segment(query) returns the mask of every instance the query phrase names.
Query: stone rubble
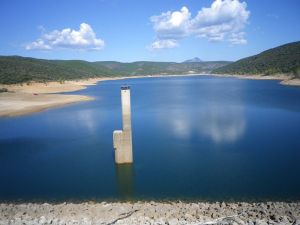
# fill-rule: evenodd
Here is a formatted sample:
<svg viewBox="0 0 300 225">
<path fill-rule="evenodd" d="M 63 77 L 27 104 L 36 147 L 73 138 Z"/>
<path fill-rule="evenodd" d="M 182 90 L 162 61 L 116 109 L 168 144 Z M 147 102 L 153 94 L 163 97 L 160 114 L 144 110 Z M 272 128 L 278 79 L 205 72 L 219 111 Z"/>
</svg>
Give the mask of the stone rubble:
<svg viewBox="0 0 300 225">
<path fill-rule="evenodd" d="M 15 204 L 5 203 L 0 204 L 0 225 L 32 225 L 43 224 L 48 225 L 52 224 L 63 225 L 98 225 L 127 224 L 132 225 L 139 224 L 174 225 L 178 224 L 183 225 L 230 225 L 242 225 L 246 224 L 253 225 L 284 225 L 288 224 L 295 225 L 300 225 L 300 202 L 289 203 L 283 202 L 248 203 L 244 202 L 236 203 L 229 203 L 219 202 L 213 203 L 197 202 L 193 203 L 181 202 L 152 202 L 117 203 L 113 202 L 109 203 L 105 202 L 99 203 L 70 203 L 50 204 L 46 203 L 42 204 L 34 203 Z"/>
</svg>

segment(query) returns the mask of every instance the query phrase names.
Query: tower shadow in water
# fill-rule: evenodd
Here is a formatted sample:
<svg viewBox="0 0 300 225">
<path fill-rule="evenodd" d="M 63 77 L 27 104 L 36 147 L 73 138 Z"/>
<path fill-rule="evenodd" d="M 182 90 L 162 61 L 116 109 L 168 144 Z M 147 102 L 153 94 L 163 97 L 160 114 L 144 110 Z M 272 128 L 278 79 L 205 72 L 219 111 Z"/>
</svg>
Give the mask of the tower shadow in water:
<svg viewBox="0 0 300 225">
<path fill-rule="evenodd" d="M 134 169 L 132 164 L 115 164 L 116 171 L 117 187 L 118 193 L 121 199 L 125 200 L 129 200 L 133 198 L 134 196 Z"/>
</svg>

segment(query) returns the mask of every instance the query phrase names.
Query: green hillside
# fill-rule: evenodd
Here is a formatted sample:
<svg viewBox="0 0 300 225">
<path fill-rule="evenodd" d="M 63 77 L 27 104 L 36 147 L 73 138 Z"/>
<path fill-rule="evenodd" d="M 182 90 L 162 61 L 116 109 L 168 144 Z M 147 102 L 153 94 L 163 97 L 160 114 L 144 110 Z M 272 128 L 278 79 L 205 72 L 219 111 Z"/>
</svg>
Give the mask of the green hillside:
<svg viewBox="0 0 300 225">
<path fill-rule="evenodd" d="M 52 81 L 59 81 L 88 78 L 114 76 L 152 75 L 159 74 L 175 74 L 198 73 L 209 72 L 213 69 L 223 66 L 229 63 L 224 61 L 210 62 L 181 63 L 165 62 L 143 62 L 123 63 L 112 61 L 94 62 L 90 62 L 79 60 L 47 60 L 15 56 L 0 56 L 0 83 L 5 84 L 23 83 L 33 81 L 43 82 Z"/>
<path fill-rule="evenodd" d="M 67 80 L 78 79 L 101 76 L 111 76 L 113 75 L 112 71 L 108 70 L 106 67 L 100 66 L 95 67 L 91 65 L 91 63 L 83 61 L 77 61 L 69 60 L 71 61 L 53 60 L 45 60 L 15 56 L 11 56 L 7 57 L 3 56 L 4 57 L 0 57 L 0 83 L 5 84 L 21 83 L 31 81 L 37 81 L 41 82 L 52 81 L 60 81 Z"/>
<path fill-rule="evenodd" d="M 15 56 L 0 56 L 0 83 L 5 84 L 23 83 L 33 81 L 43 82 L 52 81 L 59 81 L 99 77 L 147 75 L 166 74 L 187 74 L 191 73 L 195 74 L 200 73 L 237 74 L 258 74 L 262 75 L 285 74 L 292 74 L 297 77 L 300 77 L 300 42 L 294 42 L 265 51 L 257 55 L 245 58 L 232 63 L 225 61 L 213 61 L 207 62 L 203 61 L 195 62 L 190 60 L 181 63 L 169 62 L 157 62 L 141 61 L 129 63 L 124 63 L 113 61 L 109 61 L 89 62 L 81 60 L 47 60 Z"/>
<path fill-rule="evenodd" d="M 102 62 L 95 62 L 96 64 L 104 66 L 113 71 L 117 74 L 122 75 L 130 76 L 137 75 L 144 75 L 167 74 L 176 74 L 199 73 L 207 73 L 211 72 L 211 70 L 228 64 L 230 62 L 222 61 L 200 62 L 182 63 L 168 62 L 155 62 L 141 61 L 130 63 L 124 63 L 109 61 L 104 61 Z"/>
<path fill-rule="evenodd" d="M 256 55 L 239 60 L 235 62 L 222 67 L 216 69 L 212 71 L 212 73 L 225 74 L 241 74 L 239 75 L 248 74 L 273 75 L 280 74 L 292 74 L 297 77 L 300 77 L 300 42 L 296 42 L 287 44 L 268 50 Z"/>
</svg>

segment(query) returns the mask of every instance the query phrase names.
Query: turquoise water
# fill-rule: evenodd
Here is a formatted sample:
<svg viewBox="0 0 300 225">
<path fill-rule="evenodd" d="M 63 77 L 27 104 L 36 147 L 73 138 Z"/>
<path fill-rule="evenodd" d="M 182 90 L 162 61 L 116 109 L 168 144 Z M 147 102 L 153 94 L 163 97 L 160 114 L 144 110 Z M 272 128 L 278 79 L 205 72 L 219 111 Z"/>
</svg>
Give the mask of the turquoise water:
<svg viewBox="0 0 300 225">
<path fill-rule="evenodd" d="M 67 106 L 25 116 L 0 119 L 0 201 L 60 201 L 146 199 L 167 199 L 232 200 L 300 200 L 300 88 L 284 86 L 275 81 L 246 80 L 208 76 L 152 78 L 106 81 L 75 93 L 95 96 L 96 100 Z M 121 128 L 120 86 L 128 83 L 131 87 L 134 166 L 115 166 L 112 139 L 112 131 Z"/>
</svg>

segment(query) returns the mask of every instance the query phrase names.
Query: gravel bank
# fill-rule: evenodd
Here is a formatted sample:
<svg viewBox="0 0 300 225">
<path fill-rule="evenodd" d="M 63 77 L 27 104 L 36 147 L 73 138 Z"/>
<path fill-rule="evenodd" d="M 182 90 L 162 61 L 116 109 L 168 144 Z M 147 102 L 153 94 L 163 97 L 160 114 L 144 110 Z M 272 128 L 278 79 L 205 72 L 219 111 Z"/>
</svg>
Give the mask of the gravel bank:
<svg viewBox="0 0 300 225">
<path fill-rule="evenodd" d="M 168 224 L 172 225 L 179 224 L 218 224 L 222 225 L 229 224 L 287 224 L 300 225 L 300 203 L 269 202 L 263 203 L 205 203 L 201 202 L 197 203 L 171 202 L 146 202 L 124 203 L 109 203 L 104 202 L 100 203 L 85 203 L 75 204 L 71 203 L 53 204 L 33 204 L 29 203 L 23 204 L 0 204 L 0 225 L 15 224 L 29 224 L 33 225 L 38 224 L 99 224 Z"/>
</svg>

